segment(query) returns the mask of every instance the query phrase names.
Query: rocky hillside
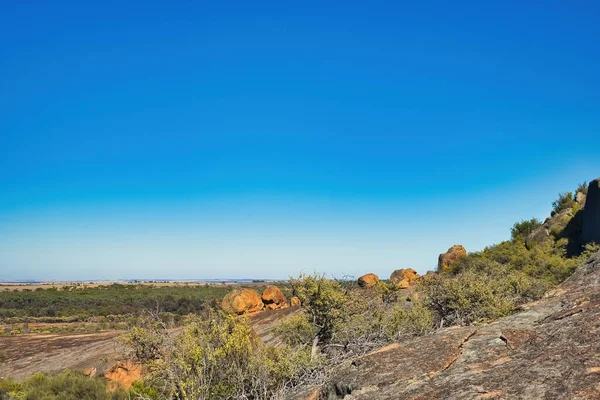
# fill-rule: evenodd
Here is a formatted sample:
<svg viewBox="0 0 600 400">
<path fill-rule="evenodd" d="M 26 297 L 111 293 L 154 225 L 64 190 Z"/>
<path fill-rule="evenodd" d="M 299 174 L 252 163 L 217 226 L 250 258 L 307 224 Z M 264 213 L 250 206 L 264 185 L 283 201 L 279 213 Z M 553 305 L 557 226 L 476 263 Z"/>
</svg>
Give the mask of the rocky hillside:
<svg viewBox="0 0 600 400">
<path fill-rule="evenodd" d="M 484 325 L 445 328 L 428 335 L 389 345 L 369 354 L 346 362 L 337 368 L 328 384 L 304 393 L 296 399 L 370 399 L 570 399 L 600 399 L 600 261 L 600 250 L 579 266 L 574 274 L 557 288 L 550 291 L 541 300 L 522 306 L 519 312 Z M 584 242 L 595 241 L 595 234 L 600 231 L 600 220 L 597 213 L 600 208 L 600 179 L 592 182 L 585 204 L 584 221 Z M 550 218 L 535 234 L 548 235 Z"/>
<path fill-rule="evenodd" d="M 331 384 L 321 389 L 321 396 L 328 399 L 529 399 L 600 399 L 600 256 L 599 252 L 591 258 L 567 281 L 540 301 L 525 306 L 521 312 L 480 327 L 460 327 L 443 329 L 431 335 L 388 346 L 343 365 L 336 373 Z"/>
</svg>

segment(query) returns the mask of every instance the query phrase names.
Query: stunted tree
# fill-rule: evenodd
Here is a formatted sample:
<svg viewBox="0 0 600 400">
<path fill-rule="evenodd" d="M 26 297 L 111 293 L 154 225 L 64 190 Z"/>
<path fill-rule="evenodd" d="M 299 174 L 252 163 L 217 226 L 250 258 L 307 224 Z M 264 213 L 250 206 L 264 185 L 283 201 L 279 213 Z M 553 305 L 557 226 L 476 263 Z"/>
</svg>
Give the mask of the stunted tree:
<svg viewBox="0 0 600 400">
<path fill-rule="evenodd" d="M 515 223 L 511 229 L 511 238 L 514 242 L 514 240 L 524 240 L 531 233 L 536 229 L 542 225 L 542 222 L 536 218 L 533 218 L 529 220 L 525 220 Z"/>
</svg>

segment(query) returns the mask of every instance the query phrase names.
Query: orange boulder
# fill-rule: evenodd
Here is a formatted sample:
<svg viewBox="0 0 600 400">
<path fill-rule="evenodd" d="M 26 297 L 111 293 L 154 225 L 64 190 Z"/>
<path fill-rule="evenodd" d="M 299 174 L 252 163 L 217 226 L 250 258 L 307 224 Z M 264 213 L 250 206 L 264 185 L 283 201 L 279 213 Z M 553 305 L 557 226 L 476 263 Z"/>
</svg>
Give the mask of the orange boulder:
<svg viewBox="0 0 600 400">
<path fill-rule="evenodd" d="M 402 269 L 396 270 L 392 273 L 390 277 L 390 281 L 400 288 L 407 288 L 411 286 L 413 282 L 414 282 L 420 277 L 415 270 L 411 268 L 406 269 Z"/>
<path fill-rule="evenodd" d="M 240 314 L 256 312 L 262 310 L 264 307 L 261 297 L 256 290 L 245 288 L 237 289 L 227 294 L 222 301 L 221 306 L 227 312 L 234 314 Z"/>
<path fill-rule="evenodd" d="M 378 276 L 376 274 L 372 273 L 368 273 L 358 278 L 358 282 L 359 286 L 365 288 L 374 286 L 379 280 Z"/>
<path fill-rule="evenodd" d="M 266 308 L 271 309 L 276 309 L 283 308 L 287 307 L 287 299 L 280 289 L 274 285 L 268 285 L 263 292 L 261 297 L 264 304 Z"/>
<path fill-rule="evenodd" d="M 454 245 L 445 253 L 440 254 L 438 260 L 438 271 L 446 270 L 450 269 L 451 265 L 463 257 L 467 255 L 466 249 L 461 245 Z"/>
</svg>

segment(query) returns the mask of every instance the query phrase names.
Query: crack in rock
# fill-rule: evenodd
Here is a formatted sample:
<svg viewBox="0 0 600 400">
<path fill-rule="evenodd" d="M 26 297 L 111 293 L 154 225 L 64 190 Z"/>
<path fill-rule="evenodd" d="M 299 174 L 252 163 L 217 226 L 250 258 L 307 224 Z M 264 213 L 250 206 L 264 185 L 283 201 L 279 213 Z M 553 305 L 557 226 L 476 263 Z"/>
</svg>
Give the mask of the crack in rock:
<svg viewBox="0 0 600 400">
<path fill-rule="evenodd" d="M 429 381 L 429 380 L 452 367 L 462 356 L 463 354 L 463 348 L 466 343 L 475 335 L 479 332 L 476 329 L 465 338 L 463 340 L 457 347 L 457 349 L 461 350 L 459 352 L 448 364 L 438 371 L 433 373 L 429 375 L 425 381 Z"/>
</svg>

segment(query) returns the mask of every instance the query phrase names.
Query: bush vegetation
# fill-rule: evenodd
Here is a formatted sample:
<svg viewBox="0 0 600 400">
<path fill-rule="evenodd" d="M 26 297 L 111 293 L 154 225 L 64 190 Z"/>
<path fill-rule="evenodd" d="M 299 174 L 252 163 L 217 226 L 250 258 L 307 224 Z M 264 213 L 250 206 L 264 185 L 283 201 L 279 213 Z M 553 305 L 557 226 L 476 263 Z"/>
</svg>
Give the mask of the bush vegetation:
<svg viewBox="0 0 600 400">
<path fill-rule="evenodd" d="M 5 400 L 124 400 L 129 398 L 128 394 L 121 390 L 113 392 L 107 392 L 106 381 L 102 378 L 90 378 L 78 372 L 66 370 L 60 374 L 55 376 L 50 376 L 40 373 L 34 375 L 22 383 L 17 383 L 13 381 L 4 379 L 0 381 L 0 399 Z"/>
<path fill-rule="evenodd" d="M 167 286 L 133 285 L 113 284 L 105 286 L 83 288 L 72 286 L 58 290 L 53 288 L 30 291 L 0 291 L 0 318 L 14 322 L 36 319 L 37 322 L 68 322 L 85 321 L 92 317 L 104 317 L 130 315 L 138 315 L 145 309 L 157 309 L 161 312 L 179 316 L 195 313 L 201 313 L 213 299 L 221 299 L 230 289 L 225 286 Z"/>
<path fill-rule="evenodd" d="M 150 372 L 143 381 L 137 384 L 132 390 L 139 398 L 154 399 L 267 399 L 276 397 L 281 394 L 288 388 L 297 384 L 317 366 L 316 362 L 312 362 L 307 352 L 290 346 L 270 347 L 263 345 L 252 331 L 246 320 L 228 315 L 220 311 L 208 311 L 203 316 L 191 318 L 186 325 L 182 333 L 175 337 L 169 334 L 165 326 L 161 326 L 160 320 L 148 321 L 125 336 L 124 341 L 131 346 L 133 357 L 139 362 L 144 363 Z"/>
</svg>

